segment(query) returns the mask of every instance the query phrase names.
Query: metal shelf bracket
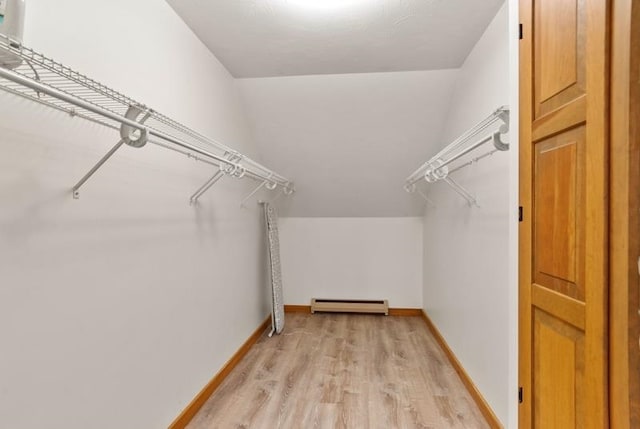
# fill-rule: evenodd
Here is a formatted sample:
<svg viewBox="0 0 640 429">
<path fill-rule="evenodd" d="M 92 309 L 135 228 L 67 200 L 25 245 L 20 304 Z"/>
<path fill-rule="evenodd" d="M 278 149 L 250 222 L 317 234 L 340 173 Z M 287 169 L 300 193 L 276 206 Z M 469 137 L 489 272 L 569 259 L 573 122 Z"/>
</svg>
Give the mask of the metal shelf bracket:
<svg viewBox="0 0 640 429">
<path fill-rule="evenodd" d="M 404 188 L 406 192 L 411 194 L 417 192 L 417 193 L 421 198 L 427 202 L 427 204 L 433 207 L 436 207 L 436 205 L 422 190 L 418 189 L 416 183 L 413 183 L 409 184 L 405 184 Z"/>
<path fill-rule="evenodd" d="M 423 164 L 405 179 L 405 190 L 410 193 L 414 192 L 416 188 L 416 183 L 424 179 L 428 183 L 443 181 L 457 193 L 464 198 L 469 206 L 479 207 L 475 196 L 451 178 L 450 174 L 475 163 L 480 160 L 490 156 L 496 152 L 509 150 L 509 141 L 503 141 L 503 137 L 509 133 L 509 110 L 507 106 L 501 106 L 486 118 L 460 136 Z M 494 149 L 467 162 L 456 165 L 452 164 L 475 151 L 487 143 L 493 143 Z M 485 133 L 498 122 L 500 123 L 496 131 L 494 127 L 491 133 L 481 138 L 477 138 L 478 134 Z M 419 192 L 421 196 L 429 201 L 423 193 Z"/>
<path fill-rule="evenodd" d="M 137 148 L 144 146 L 148 140 L 148 130 L 145 128 L 139 130 L 123 123 L 120 130 L 121 140 L 100 159 L 76 184 L 72 189 L 73 198 L 78 200 L 80 196 L 79 189 L 110 159 L 124 143 Z M 145 113 L 139 123 L 142 124 L 151 116 L 151 112 L 147 110 L 146 111 L 136 106 L 131 106 L 125 116 L 128 119 L 136 119 L 140 114 Z"/>
<path fill-rule="evenodd" d="M 245 203 L 258 192 L 264 187 L 269 190 L 273 190 L 277 188 L 277 183 L 269 180 L 270 178 L 266 180 L 265 180 L 258 185 L 254 190 L 241 201 L 240 206 L 242 208 L 246 208 Z"/>
<path fill-rule="evenodd" d="M 221 170 L 219 170 L 198 189 L 190 198 L 190 205 L 196 204 L 199 198 L 226 174 Z"/>
<path fill-rule="evenodd" d="M 442 179 L 457 193 L 464 198 L 469 206 L 473 206 L 480 207 L 477 202 L 476 198 L 463 187 L 455 181 L 449 177 Z"/>
<path fill-rule="evenodd" d="M 148 143 L 171 150 L 220 169 L 221 173 L 210 179 L 191 198 L 192 204 L 214 183 L 224 175 L 236 178 L 246 177 L 259 182 L 267 181 L 283 188 L 294 188 L 290 180 L 228 146 L 206 136 L 173 119 L 147 107 L 124 94 L 107 87 L 101 83 L 31 49 L 5 35 L 0 33 L 0 55 L 17 59 L 13 64 L 0 66 L 0 90 L 29 100 L 64 113 L 120 132 L 119 142 L 105 154 L 72 188 L 72 196 L 79 199 L 81 187 L 124 145 L 140 148 Z"/>
</svg>

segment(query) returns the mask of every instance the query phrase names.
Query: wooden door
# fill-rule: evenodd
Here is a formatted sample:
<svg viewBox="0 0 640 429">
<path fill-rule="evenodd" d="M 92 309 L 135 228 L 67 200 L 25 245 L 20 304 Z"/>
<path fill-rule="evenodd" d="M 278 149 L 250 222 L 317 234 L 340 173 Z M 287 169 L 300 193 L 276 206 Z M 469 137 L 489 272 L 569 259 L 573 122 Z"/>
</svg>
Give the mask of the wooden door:
<svg viewBox="0 0 640 429">
<path fill-rule="evenodd" d="M 520 380 L 522 388 L 522 401 L 519 415 L 521 428 L 559 429 L 580 428 L 608 428 L 607 391 L 607 280 L 608 97 L 608 2 L 604 0 L 520 0 L 520 11 L 523 28 L 520 64 L 521 107 L 520 128 L 520 197 L 523 214 L 520 230 Z"/>
<path fill-rule="evenodd" d="M 615 0 L 612 10 L 611 76 L 610 141 L 610 245 L 609 264 L 610 287 L 609 348 L 610 424 L 612 429 L 629 429 L 640 428 L 640 280 L 638 261 L 640 254 L 640 3 L 635 0 Z"/>
</svg>

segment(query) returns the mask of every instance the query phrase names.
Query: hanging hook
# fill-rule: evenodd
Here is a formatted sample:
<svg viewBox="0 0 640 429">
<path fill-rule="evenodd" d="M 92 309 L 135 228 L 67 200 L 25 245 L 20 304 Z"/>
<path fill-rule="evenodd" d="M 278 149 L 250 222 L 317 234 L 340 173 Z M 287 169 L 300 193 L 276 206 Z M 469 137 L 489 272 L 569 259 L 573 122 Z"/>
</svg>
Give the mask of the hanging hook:
<svg viewBox="0 0 640 429">
<path fill-rule="evenodd" d="M 234 170 L 232 174 L 232 176 L 238 179 L 240 179 L 244 177 L 246 173 L 246 169 L 240 165 L 237 165 Z"/>
<path fill-rule="evenodd" d="M 406 183 L 404 186 L 404 190 L 408 193 L 414 193 L 416 190 L 416 184 L 414 183 Z"/>
<path fill-rule="evenodd" d="M 425 172 L 424 175 L 425 180 L 430 183 L 433 183 L 439 180 L 441 180 L 447 177 L 449 171 L 447 166 L 443 166 L 444 162 L 442 159 L 437 159 L 435 162 L 431 163 Z"/>
<path fill-rule="evenodd" d="M 288 195 L 287 196 L 292 194 L 295 192 L 295 188 L 293 186 L 291 182 L 287 182 L 283 188 L 283 191 L 284 195 Z"/>
</svg>

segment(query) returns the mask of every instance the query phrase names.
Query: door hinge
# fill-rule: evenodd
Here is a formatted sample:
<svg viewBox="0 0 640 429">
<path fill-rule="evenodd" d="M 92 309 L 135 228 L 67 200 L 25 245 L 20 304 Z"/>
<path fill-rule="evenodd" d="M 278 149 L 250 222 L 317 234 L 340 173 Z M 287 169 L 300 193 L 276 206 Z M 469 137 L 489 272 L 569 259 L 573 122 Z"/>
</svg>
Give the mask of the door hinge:
<svg viewBox="0 0 640 429">
<path fill-rule="evenodd" d="M 519 222 L 523 222 L 524 215 L 523 214 L 523 207 L 521 206 L 519 206 L 519 214 L 518 216 Z"/>
<path fill-rule="evenodd" d="M 522 403 L 523 401 L 523 388 L 521 387 L 519 387 L 518 395 L 518 399 L 519 403 Z"/>
<path fill-rule="evenodd" d="M 519 39 L 522 40 L 523 38 L 523 24 L 520 23 L 519 26 Z"/>
</svg>

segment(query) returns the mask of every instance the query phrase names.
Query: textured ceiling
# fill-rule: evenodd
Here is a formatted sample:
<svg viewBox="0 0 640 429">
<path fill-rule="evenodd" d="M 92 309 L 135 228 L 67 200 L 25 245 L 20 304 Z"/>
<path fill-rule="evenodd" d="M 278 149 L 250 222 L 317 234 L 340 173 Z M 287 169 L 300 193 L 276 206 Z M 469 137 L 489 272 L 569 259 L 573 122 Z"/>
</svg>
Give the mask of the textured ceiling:
<svg viewBox="0 0 640 429">
<path fill-rule="evenodd" d="M 504 0 L 166 0 L 235 77 L 255 77 L 445 69 L 460 66 Z M 304 3 L 314 3 L 318 7 L 305 7 Z"/>
</svg>

